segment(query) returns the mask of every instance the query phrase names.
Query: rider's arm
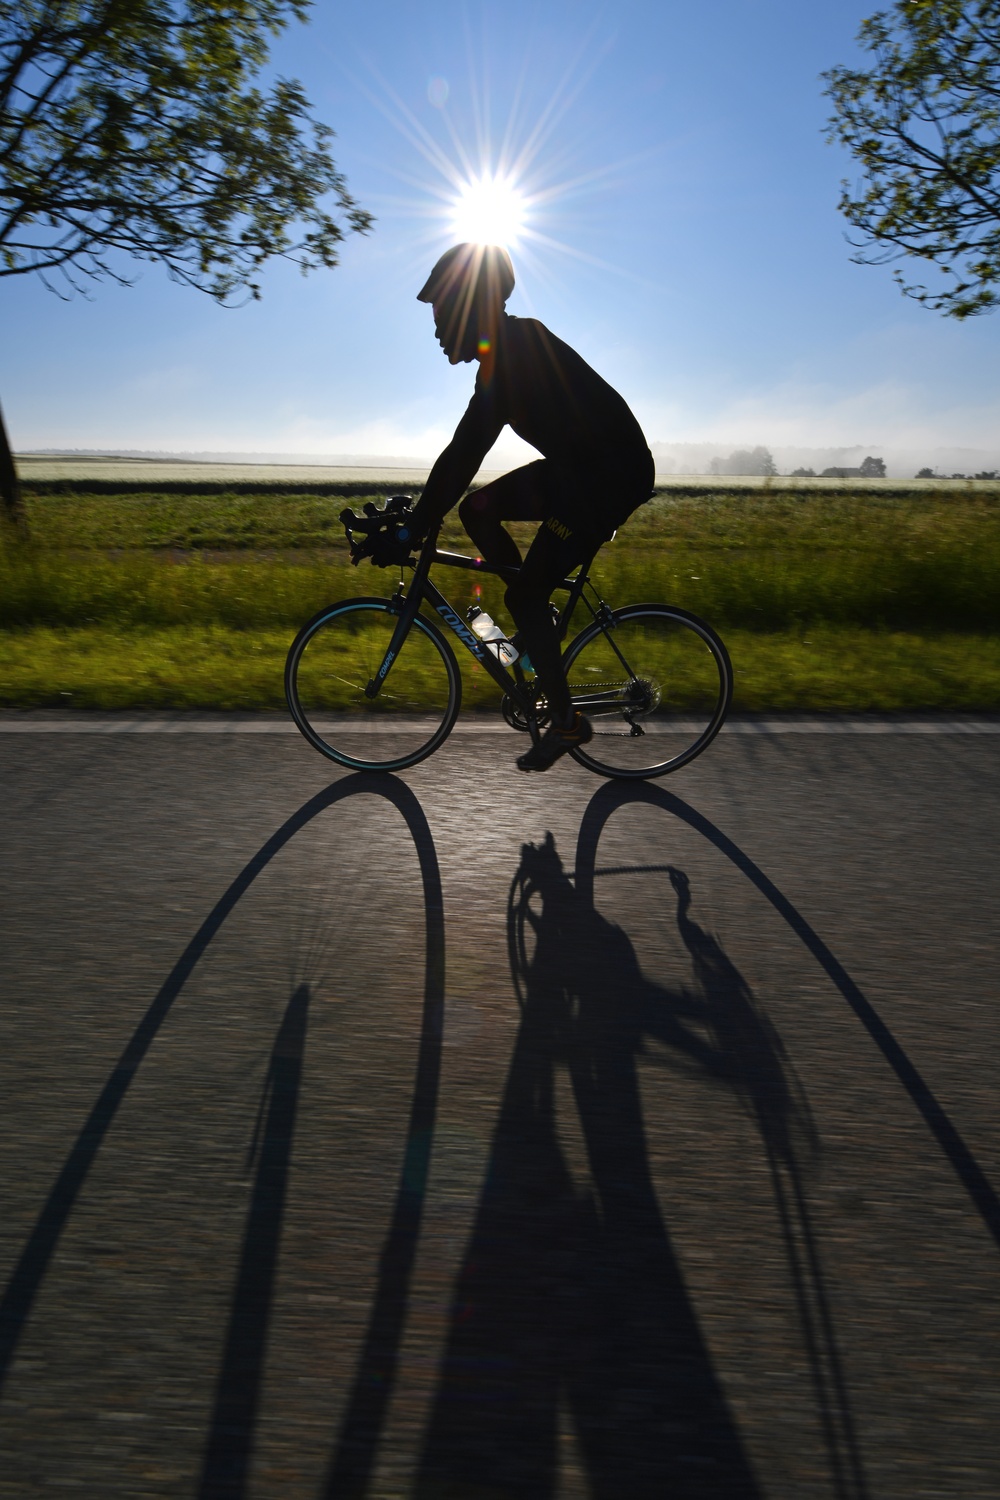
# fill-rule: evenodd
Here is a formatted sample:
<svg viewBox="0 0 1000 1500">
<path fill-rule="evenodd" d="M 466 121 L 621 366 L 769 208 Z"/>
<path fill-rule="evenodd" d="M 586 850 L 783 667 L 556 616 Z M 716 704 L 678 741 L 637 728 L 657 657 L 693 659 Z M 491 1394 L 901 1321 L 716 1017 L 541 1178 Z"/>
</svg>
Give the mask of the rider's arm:
<svg viewBox="0 0 1000 1500">
<path fill-rule="evenodd" d="M 435 462 L 412 516 L 411 528 L 420 539 L 438 525 L 446 513 L 454 507 L 468 488 L 505 423 L 479 382 L 477 388 L 450 442 Z"/>
</svg>

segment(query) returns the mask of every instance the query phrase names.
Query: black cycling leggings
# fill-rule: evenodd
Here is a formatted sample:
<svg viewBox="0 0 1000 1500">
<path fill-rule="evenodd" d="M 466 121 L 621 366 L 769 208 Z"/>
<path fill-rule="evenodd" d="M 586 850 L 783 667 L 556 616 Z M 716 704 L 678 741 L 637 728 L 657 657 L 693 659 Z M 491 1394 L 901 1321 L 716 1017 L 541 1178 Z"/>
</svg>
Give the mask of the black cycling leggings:
<svg viewBox="0 0 1000 1500">
<path fill-rule="evenodd" d="M 519 569 L 518 577 L 509 585 L 504 598 L 529 654 L 555 721 L 566 724 L 571 720 L 570 696 L 561 664 L 561 650 L 548 602 L 555 587 L 600 546 L 602 538 L 591 531 L 573 530 L 573 519 L 562 502 L 563 477 L 545 460 L 512 471 L 464 498 L 459 510 L 462 523 L 484 559 L 493 566 Z M 519 548 L 503 525 L 503 521 L 542 522 L 522 562 Z"/>
</svg>

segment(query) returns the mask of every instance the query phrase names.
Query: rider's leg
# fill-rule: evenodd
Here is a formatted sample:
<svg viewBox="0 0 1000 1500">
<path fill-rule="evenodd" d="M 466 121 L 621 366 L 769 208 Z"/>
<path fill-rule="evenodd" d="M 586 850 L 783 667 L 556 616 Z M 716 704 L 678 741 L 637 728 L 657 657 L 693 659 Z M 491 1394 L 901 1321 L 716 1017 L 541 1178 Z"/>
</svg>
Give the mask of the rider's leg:
<svg viewBox="0 0 1000 1500">
<path fill-rule="evenodd" d="M 460 519 L 485 560 L 493 566 L 519 568 L 518 576 L 507 589 L 505 599 L 546 698 L 552 722 L 565 729 L 573 725 L 574 715 L 562 666 L 560 645 L 549 602 L 553 589 L 595 549 L 596 541 L 576 535 L 553 515 L 553 507 L 562 508 L 563 478 L 549 461 L 540 460 L 509 473 L 465 498 L 460 507 Z M 547 521 L 539 528 L 522 565 L 519 548 L 502 525 L 503 521 Z"/>
<path fill-rule="evenodd" d="M 511 472 L 466 496 L 459 508 L 459 515 L 463 525 L 482 557 L 493 567 L 521 568 L 521 555 L 518 546 L 501 523 L 505 521 L 541 521 L 548 512 L 539 472 L 542 465 L 537 462 Z"/>
<path fill-rule="evenodd" d="M 505 600 L 527 650 L 548 704 L 552 721 L 559 727 L 568 728 L 574 723 L 574 713 L 561 659 L 561 649 L 549 602 L 553 590 L 583 559 L 588 548 L 575 538 L 561 539 L 543 524 L 533 541 L 518 575 L 505 592 Z"/>
</svg>

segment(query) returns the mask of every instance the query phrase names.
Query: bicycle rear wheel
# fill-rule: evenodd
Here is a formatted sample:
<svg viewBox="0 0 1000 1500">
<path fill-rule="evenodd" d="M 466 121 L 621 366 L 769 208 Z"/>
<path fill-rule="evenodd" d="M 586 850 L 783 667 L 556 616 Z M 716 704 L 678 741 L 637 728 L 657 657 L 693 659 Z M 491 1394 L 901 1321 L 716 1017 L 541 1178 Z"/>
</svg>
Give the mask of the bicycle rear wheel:
<svg viewBox="0 0 1000 1500">
<path fill-rule="evenodd" d="M 659 776 L 685 765 L 704 750 L 721 728 L 730 704 L 733 685 L 732 665 L 723 642 L 705 622 L 681 609 L 665 605 L 639 604 L 612 611 L 583 631 L 568 647 L 563 662 L 575 704 L 590 718 L 595 734 L 587 746 L 571 751 L 575 759 L 593 771 L 611 777 L 640 779 Z"/>
<path fill-rule="evenodd" d="M 394 771 L 411 766 L 435 752 L 453 727 L 461 700 L 461 681 L 453 653 L 438 630 L 418 614 L 376 697 L 368 697 L 365 690 L 382 666 L 399 614 L 384 598 L 354 598 L 326 607 L 302 628 L 289 650 L 285 671 L 285 692 L 292 717 L 305 738 L 323 755 L 352 769 Z"/>
</svg>

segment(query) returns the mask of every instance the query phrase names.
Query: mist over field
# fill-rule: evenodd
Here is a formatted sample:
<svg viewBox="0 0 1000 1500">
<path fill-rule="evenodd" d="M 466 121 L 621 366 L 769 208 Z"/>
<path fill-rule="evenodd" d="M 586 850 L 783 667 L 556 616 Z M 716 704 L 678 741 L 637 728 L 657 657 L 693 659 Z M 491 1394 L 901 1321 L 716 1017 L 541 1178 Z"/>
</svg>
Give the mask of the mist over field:
<svg viewBox="0 0 1000 1500">
<path fill-rule="evenodd" d="M 764 436 L 757 441 L 770 451 L 779 474 L 790 474 L 797 469 L 813 469 L 817 475 L 831 467 L 858 468 L 868 455 L 880 458 L 885 462 L 887 478 L 913 478 L 921 468 L 932 468 L 937 475 L 949 476 L 957 472 L 966 475 L 1000 468 L 1000 445 L 986 449 L 966 447 L 888 448 L 876 443 L 823 447 L 771 445 Z M 757 444 L 744 443 L 667 443 L 653 442 L 651 446 L 658 476 L 709 473 L 712 459 L 725 459 L 736 450 L 751 448 Z"/>
<path fill-rule="evenodd" d="M 909 479 L 926 467 L 943 478 L 958 474 L 970 477 L 980 472 L 1000 470 L 1000 444 L 992 448 L 951 447 L 885 448 L 876 443 L 823 447 L 769 445 L 763 436 L 758 442 L 769 450 L 779 474 L 789 475 L 798 469 L 813 469 L 817 475 L 831 467 L 858 468 L 868 455 L 883 459 L 888 478 Z M 21 454 L 21 458 L 114 459 L 202 464 L 305 466 L 323 468 L 424 472 L 432 465 L 436 452 L 393 454 L 384 453 L 181 451 L 110 448 L 97 449 L 41 448 Z M 679 443 L 650 442 L 658 477 L 710 474 L 712 460 L 725 460 L 735 451 L 758 446 L 750 443 Z M 484 463 L 485 472 L 504 471 L 537 456 L 527 445 L 500 441 Z"/>
</svg>

